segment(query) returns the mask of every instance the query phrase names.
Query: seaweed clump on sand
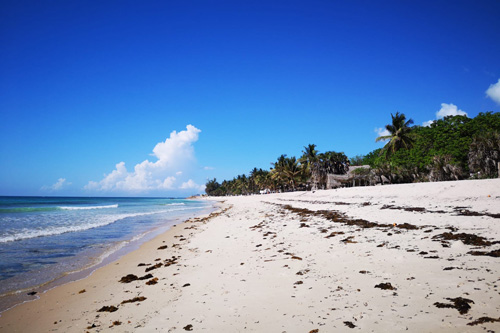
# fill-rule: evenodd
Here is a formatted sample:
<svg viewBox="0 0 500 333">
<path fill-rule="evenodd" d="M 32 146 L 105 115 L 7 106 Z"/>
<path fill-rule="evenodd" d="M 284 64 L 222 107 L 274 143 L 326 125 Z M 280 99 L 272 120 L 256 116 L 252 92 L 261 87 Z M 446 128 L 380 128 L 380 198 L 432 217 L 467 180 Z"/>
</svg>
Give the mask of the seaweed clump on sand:
<svg viewBox="0 0 500 333">
<path fill-rule="evenodd" d="M 348 321 L 344 321 L 344 323 L 347 327 L 351 328 L 355 328 L 357 326 L 352 323 L 353 322 Z"/>
<path fill-rule="evenodd" d="M 135 276 L 137 275 L 132 274 L 128 274 L 120 279 L 119 282 L 124 283 L 129 283 L 138 280 L 143 280 L 148 279 L 153 277 L 153 275 L 152 274 L 148 274 L 144 276 L 140 277 Z"/>
<path fill-rule="evenodd" d="M 493 243 L 489 241 L 485 238 L 481 236 L 465 233 L 461 233 L 455 234 L 448 232 L 446 232 L 441 234 L 437 235 L 432 238 L 434 240 L 440 240 L 445 241 L 454 240 L 458 240 L 462 241 L 465 245 L 482 246 L 489 246 L 493 244 Z"/>
<path fill-rule="evenodd" d="M 441 303 L 439 302 L 435 302 L 434 305 L 439 308 L 454 308 L 458 310 L 461 315 L 466 314 L 471 308 L 470 303 L 474 304 L 474 301 L 465 298 L 459 297 L 455 298 L 445 298 L 448 300 L 452 302 L 452 304 Z"/>
<path fill-rule="evenodd" d="M 476 256 L 485 256 L 496 257 L 500 257 L 500 250 L 494 250 L 489 252 L 481 251 L 472 251 L 468 252 L 468 254 Z"/>
<path fill-rule="evenodd" d="M 372 222 L 362 219 L 355 219 L 351 218 L 344 214 L 338 211 L 330 210 L 321 210 L 315 211 L 304 208 L 297 208 L 290 205 L 279 205 L 284 209 L 288 210 L 302 217 L 316 216 L 324 218 L 333 222 L 345 224 L 351 226 L 356 226 L 362 228 L 392 228 L 395 226 L 402 229 L 412 230 L 419 229 L 417 226 L 406 223 L 399 225 L 389 224 L 385 224 Z"/>
<path fill-rule="evenodd" d="M 118 310 L 118 308 L 114 306 L 104 306 L 100 309 L 96 311 L 99 312 L 114 312 Z"/>
<path fill-rule="evenodd" d="M 500 322 L 500 318 L 497 319 L 489 317 L 482 317 L 474 321 L 467 324 L 469 326 L 473 326 L 485 323 Z"/>
<path fill-rule="evenodd" d="M 139 279 L 136 275 L 132 274 L 128 274 L 120 279 L 119 282 L 124 283 L 129 283 L 131 282 Z"/>
<path fill-rule="evenodd" d="M 145 272 L 148 272 L 152 270 L 157 269 L 163 266 L 163 264 L 162 263 L 158 263 L 145 269 Z"/>
<path fill-rule="evenodd" d="M 462 216 L 487 216 L 493 218 L 500 218 L 500 214 L 486 213 L 477 212 L 473 211 L 470 211 L 466 209 L 463 209 L 466 207 L 455 207 L 455 211 L 457 215 Z"/>
<path fill-rule="evenodd" d="M 397 289 L 390 284 L 392 283 L 381 283 L 377 285 L 376 284 L 375 288 L 379 288 L 383 290 L 395 290 Z"/>
<path fill-rule="evenodd" d="M 147 299 L 147 298 L 142 296 L 140 297 L 136 297 L 132 299 L 122 301 L 121 304 L 132 303 L 137 302 L 141 302 Z"/>
</svg>

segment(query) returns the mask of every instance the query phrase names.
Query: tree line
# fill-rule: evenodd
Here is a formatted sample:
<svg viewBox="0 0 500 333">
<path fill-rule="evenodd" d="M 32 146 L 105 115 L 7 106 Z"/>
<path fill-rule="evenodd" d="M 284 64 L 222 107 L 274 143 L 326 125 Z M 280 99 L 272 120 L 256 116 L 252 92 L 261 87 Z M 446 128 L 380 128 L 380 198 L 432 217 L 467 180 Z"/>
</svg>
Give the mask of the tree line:
<svg viewBox="0 0 500 333">
<path fill-rule="evenodd" d="M 314 186 L 321 188 L 326 188 L 326 175 L 330 173 L 345 174 L 349 168 L 349 160 L 345 154 L 341 152 L 328 151 L 324 153 L 319 153 L 316 149 L 316 145 L 310 144 L 304 148 L 303 155 L 299 158 L 282 155 L 278 157 L 277 161 L 273 163 L 269 171 L 255 168 L 250 171 L 249 176 L 243 174 L 236 177 L 231 180 L 225 180 L 219 184 L 215 178 L 206 182 L 206 194 L 214 196 L 257 194 L 263 192 L 281 192 L 310 189 Z"/>
<path fill-rule="evenodd" d="M 365 165 L 370 167 L 356 169 L 350 173 L 350 179 L 357 179 L 366 184 L 457 180 L 471 178 L 487 178 L 498 177 L 498 164 L 500 160 L 500 113 L 486 112 L 471 118 L 464 116 L 449 116 L 434 122 L 429 126 L 413 126 L 413 120 L 408 118 L 402 113 L 397 112 L 386 127 L 389 135 L 377 137 L 376 141 L 386 141 L 385 146 L 364 155 L 347 158 L 343 152 L 328 151 L 320 154 L 313 143 L 305 146 L 300 158 L 281 155 L 269 170 L 253 168 L 248 175 L 242 174 L 230 180 L 225 180 L 220 183 L 214 178 L 206 183 L 206 194 L 215 196 L 256 194 L 265 191 L 277 192 L 326 188 L 328 181 L 328 175 L 344 175 L 349 171 L 349 167 Z"/>
<path fill-rule="evenodd" d="M 455 116 L 449 116 L 433 122 L 430 126 L 409 126 L 413 123 L 412 119 L 407 120 L 404 114 L 391 115 L 393 122 L 385 127 L 390 135 L 377 138 L 377 140 L 387 140 L 386 145 L 363 156 L 357 156 L 351 159 L 353 165 L 370 165 L 372 172 L 371 176 L 384 177 L 391 183 L 405 183 L 412 182 L 458 180 L 472 178 L 491 178 L 498 177 L 498 163 L 500 159 L 500 113 L 487 112 L 479 114 L 473 118 L 459 115 Z"/>
</svg>

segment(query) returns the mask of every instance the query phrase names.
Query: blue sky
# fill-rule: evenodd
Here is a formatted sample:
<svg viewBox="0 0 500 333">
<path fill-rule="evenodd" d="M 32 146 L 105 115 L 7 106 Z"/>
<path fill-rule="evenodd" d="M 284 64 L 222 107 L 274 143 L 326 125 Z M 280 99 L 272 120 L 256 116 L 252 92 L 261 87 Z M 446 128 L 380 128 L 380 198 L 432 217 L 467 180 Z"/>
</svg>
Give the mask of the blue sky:
<svg viewBox="0 0 500 333">
<path fill-rule="evenodd" d="M 315 143 L 320 151 L 344 151 L 349 157 L 370 152 L 383 144 L 375 142 L 377 131 L 390 121 L 390 113 L 403 112 L 420 125 L 441 115 L 465 112 L 470 118 L 487 111 L 500 112 L 500 42 L 500 1 L 107 1 L 3 1 L 0 6 L 0 195 L 164 195 L 181 196 L 199 192 L 208 178 L 229 179 L 257 167 L 266 168 L 280 155 L 299 156 L 305 144 Z"/>
</svg>

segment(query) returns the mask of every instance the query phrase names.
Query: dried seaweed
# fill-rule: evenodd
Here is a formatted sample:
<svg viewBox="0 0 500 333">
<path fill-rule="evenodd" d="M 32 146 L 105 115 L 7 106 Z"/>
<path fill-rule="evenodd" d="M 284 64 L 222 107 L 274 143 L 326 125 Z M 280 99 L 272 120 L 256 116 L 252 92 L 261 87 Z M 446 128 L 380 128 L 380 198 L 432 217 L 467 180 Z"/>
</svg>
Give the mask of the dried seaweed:
<svg viewBox="0 0 500 333">
<path fill-rule="evenodd" d="M 421 207 L 403 207 L 391 205 L 385 205 L 380 208 L 382 209 L 387 209 L 398 210 L 402 210 L 410 212 L 427 212 L 427 210 L 425 208 Z"/>
<path fill-rule="evenodd" d="M 154 265 L 145 269 L 145 272 L 148 272 L 155 269 L 162 267 L 163 265 L 162 263 L 158 263 Z"/>
<path fill-rule="evenodd" d="M 479 325 L 479 324 L 495 322 L 500 322 L 500 318 L 497 319 L 489 317 L 482 317 L 474 321 L 467 324 L 467 325 L 472 326 Z"/>
<path fill-rule="evenodd" d="M 324 238 L 329 238 L 333 237 L 337 235 L 341 235 L 346 233 L 342 232 L 331 232 L 330 235 L 329 235 Z"/>
<path fill-rule="evenodd" d="M 128 274 L 120 279 L 119 282 L 124 283 L 129 283 L 131 282 L 139 279 L 136 275 L 132 274 Z"/>
<path fill-rule="evenodd" d="M 379 283 L 381 284 L 375 285 L 375 288 L 379 288 L 383 290 L 397 290 L 397 288 L 396 288 L 391 285 L 391 283 Z"/>
<path fill-rule="evenodd" d="M 141 277 L 138 278 L 138 280 L 144 280 L 152 278 L 153 276 L 152 274 L 148 274 L 146 275 L 145 275 Z"/>
<path fill-rule="evenodd" d="M 100 309 L 96 311 L 99 312 L 114 312 L 118 310 L 118 308 L 114 306 L 104 306 Z"/>
<path fill-rule="evenodd" d="M 459 297 L 455 298 L 445 298 L 448 300 L 454 303 L 452 304 L 448 304 L 437 302 L 434 303 L 435 306 L 439 308 L 454 308 L 458 310 L 461 315 L 466 314 L 469 310 L 471 308 L 470 303 L 474 304 L 474 301 L 465 298 Z"/>
<path fill-rule="evenodd" d="M 146 282 L 146 285 L 154 285 L 158 283 L 158 278 L 154 278 Z"/>
<path fill-rule="evenodd" d="M 485 256 L 496 257 L 500 257 L 500 250 L 494 250 L 489 252 L 481 251 L 472 251 L 468 252 L 468 254 L 476 256 Z"/>
<path fill-rule="evenodd" d="M 455 207 L 455 211 L 457 215 L 462 216 L 486 216 L 494 218 L 500 218 L 500 214 L 484 213 L 472 211 L 470 211 L 466 209 L 463 208 L 465 207 Z"/>
<path fill-rule="evenodd" d="M 462 241 L 465 245 L 484 246 L 489 246 L 493 244 L 485 238 L 481 236 L 475 235 L 474 234 L 462 233 L 455 234 L 448 232 L 446 232 L 441 234 L 437 235 L 432 238 L 434 240 L 440 240 L 438 241 L 444 240 L 448 241 L 449 240 L 458 240 Z"/>
<path fill-rule="evenodd" d="M 351 243 L 356 243 L 358 242 L 354 241 L 353 242 L 354 236 L 350 236 L 340 241 L 346 244 Z"/>
<path fill-rule="evenodd" d="M 377 227 L 382 228 L 392 228 L 395 226 L 392 224 L 381 224 L 373 222 L 368 221 L 363 219 L 356 219 L 350 218 L 344 214 L 340 212 L 332 210 L 321 210 L 315 211 L 304 208 L 297 208 L 290 205 L 278 205 L 283 208 L 303 217 L 316 216 L 324 218 L 333 222 L 339 223 L 343 223 L 350 226 L 355 226 L 363 228 L 373 228 Z M 406 223 L 404 223 L 396 227 L 410 230 L 419 229 L 419 227 Z"/>
<path fill-rule="evenodd" d="M 132 299 L 122 301 L 121 304 L 132 303 L 137 302 L 141 302 L 147 299 L 147 298 L 142 296 L 140 297 L 136 297 Z"/>
<path fill-rule="evenodd" d="M 348 321 L 344 321 L 344 323 L 347 327 L 351 328 L 355 328 L 357 326 L 352 323 L 353 322 Z"/>
</svg>

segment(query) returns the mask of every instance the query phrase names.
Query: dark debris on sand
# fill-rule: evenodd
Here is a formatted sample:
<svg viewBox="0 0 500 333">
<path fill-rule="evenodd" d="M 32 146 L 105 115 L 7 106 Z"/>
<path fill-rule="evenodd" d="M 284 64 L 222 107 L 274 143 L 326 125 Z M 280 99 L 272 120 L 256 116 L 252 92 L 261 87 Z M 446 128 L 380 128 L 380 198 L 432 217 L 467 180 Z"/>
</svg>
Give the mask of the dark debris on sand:
<svg viewBox="0 0 500 333">
<path fill-rule="evenodd" d="M 344 321 L 344 323 L 347 327 L 351 328 L 351 329 L 356 327 L 357 326 L 352 323 L 353 322 L 348 321 Z"/>
<path fill-rule="evenodd" d="M 491 246 L 493 243 L 489 241 L 484 237 L 472 234 L 465 233 L 461 233 L 455 234 L 450 232 L 446 232 L 432 237 L 433 240 L 437 240 L 441 241 L 442 240 L 446 241 L 453 240 L 458 240 L 462 241 L 465 245 L 484 246 Z"/>
<path fill-rule="evenodd" d="M 122 301 L 121 304 L 132 303 L 137 302 L 141 302 L 147 299 L 147 298 L 142 296 L 140 297 L 135 297 L 132 299 Z"/>
<path fill-rule="evenodd" d="M 474 301 L 465 298 L 459 297 L 455 298 L 445 298 L 448 300 L 452 302 L 452 304 L 448 304 L 439 302 L 435 302 L 434 305 L 439 308 L 454 308 L 458 310 L 461 315 L 466 314 L 471 308 L 470 303 L 474 304 Z"/>
<path fill-rule="evenodd" d="M 474 321 L 467 324 L 469 326 L 473 326 L 485 323 L 500 322 L 500 318 L 497 319 L 489 317 L 482 317 Z"/>
<path fill-rule="evenodd" d="M 351 218 L 344 214 L 338 211 L 330 210 L 321 210 L 315 211 L 304 208 L 297 208 L 290 205 L 277 205 L 296 214 L 303 217 L 316 216 L 324 218 L 333 222 L 345 224 L 351 226 L 356 226 L 362 228 L 397 228 L 409 230 L 413 230 L 420 229 L 420 227 L 407 223 L 397 225 L 391 224 L 385 224 L 372 222 L 362 219 L 355 219 Z"/>
<path fill-rule="evenodd" d="M 153 275 L 152 274 L 148 274 L 144 276 L 140 277 L 135 276 L 137 275 L 132 274 L 128 274 L 120 279 L 119 282 L 124 283 L 129 283 L 138 280 L 143 280 L 148 279 L 153 277 Z"/>
<path fill-rule="evenodd" d="M 500 257 L 500 250 L 494 250 L 489 252 L 481 251 L 472 251 L 468 252 L 468 254 L 476 256 L 485 256 L 496 257 Z"/>
<path fill-rule="evenodd" d="M 375 288 L 379 288 L 383 290 L 397 290 L 396 288 L 391 285 L 391 283 L 381 283 L 377 285 L 375 285 Z"/>
<path fill-rule="evenodd" d="M 114 306 L 104 306 L 100 309 L 96 311 L 99 312 L 114 312 L 118 310 L 118 308 Z"/>
</svg>

